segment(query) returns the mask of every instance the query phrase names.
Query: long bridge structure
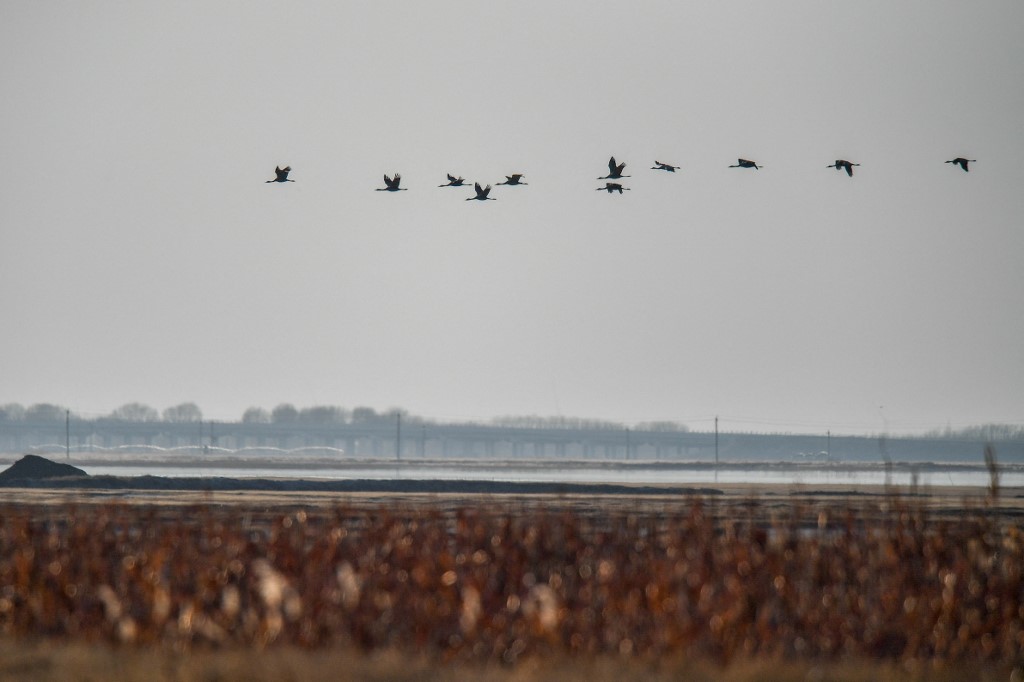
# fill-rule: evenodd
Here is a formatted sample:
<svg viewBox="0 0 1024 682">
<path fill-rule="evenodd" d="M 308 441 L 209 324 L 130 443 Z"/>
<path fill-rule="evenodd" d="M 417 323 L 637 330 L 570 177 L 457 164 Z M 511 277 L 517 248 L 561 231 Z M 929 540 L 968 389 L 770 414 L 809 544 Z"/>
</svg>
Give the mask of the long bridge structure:
<svg viewBox="0 0 1024 682">
<path fill-rule="evenodd" d="M 233 451 L 270 449 L 278 451 L 333 450 L 341 457 L 362 458 L 521 458 L 525 459 L 570 458 L 623 460 L 641 457 L 652 459 L 701 459 L 714 456 L 714 434 L 634 430 L 533 428 L 479 425 L 455 425 L 378 420 L 365 424 L 280 424 L 213 422 L 176 423 L 156 422 L 77 422 L 72 419 L 68 424 L 11 422 L 0 425 L 0 452 L 14 452 L 49 446 L 65 446 L 71 453 L 139 447 L 171 449 L 193 446 Z"/>
<path fill-rule="evenodd" d="M 570 460 L 718 462 L 767 461 L 899 461 L 980 462 L 986 441 L 982 439 L 831 435 L 827 434 L 763 434 L 677 430 L 529 427 L 479 424 L 451 424 L 405 421 L 398 417 L 361 423 L 294 423 L 124 421 L 108 419 L 34 422 L 20 420 L 0 421 L 0 455 L 47 451 L 66 451 L 68 456 L 115 450 L 122 452 L 164 450 L 216 451 L 222 453 L 312 453 L 341 461 L 360 459 L 433 459 Z M 1024 463 L 1024 439 L 995 441 L 1000 461 Z"/>
</svg>

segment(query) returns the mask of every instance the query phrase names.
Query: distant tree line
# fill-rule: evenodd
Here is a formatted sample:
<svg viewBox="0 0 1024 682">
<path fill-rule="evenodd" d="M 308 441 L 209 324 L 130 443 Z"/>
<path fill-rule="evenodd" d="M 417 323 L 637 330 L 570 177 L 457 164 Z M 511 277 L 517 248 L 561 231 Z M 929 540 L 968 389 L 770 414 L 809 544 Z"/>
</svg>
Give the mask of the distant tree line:
<svg viewBox="0 0 1024 682">
<path fill-rule="evenodd" d="M 299 408 L 290 403 L 282 403 L 270 410 L 258 406 L 248 407 L 241 416 L 240 422 L 248 424 L 307 425 L 366 425 L 395 421 L 397 415 L 401 415 L 404 424 L 413 425 L 436 423 L 398 408 L 382 411 L 366 406 L 360 406 L 350 409 L 337 406 L 321 405 Z M 76 420 L 130 422 L 156 422 L 179 423 L 200 422 L 204 420 L 203 412 L 195 403 L 189 402 L 166 408 L 161 412 L 150 406 L 139 402 L 130 402 L 119 407 L 106 415 L 89 418 L 73 413 Z M 573 417 L 528 415 L 524 416 L 506 416 L 493 419 L 486 425 L 510 428 L 621 431 L 631 427 L 626 424 L 613 421 Z M 64 421 L 68 412 L 65 407 L 47 403 L 40 403 L 25 407 L 16 403 L 0 405 L 0 423 L 17 421 L 48 422 Z M 688 427 L 684 424 L 667 421 L 653 421 L 634 425 L 635 430 L 669 432 L 688 432 Z"/>
<path fill-rule="evenodd" d="M 425 423 L 424 419 L 411 415 L 400 409 L 379 412 L 370 407 L 360 406 L 350 410 L 342 407 L 321 405 L 299 408 L 289 403 L 281 403 L 269 411 L 261 407 L 251 407 L 245 410 L 240 419 L 242 423 L 339 425 L 348 424 L 369 424 L 386 421 L 394 421 L 398 413 L 409 424 Z M 139 402 L 130 402 L 119 407 L 106 415 L 88 418 L 72 413 L 76 420 L 134 422 L 161 422 L 178 423 L 199 422 L 204 420 L 202 410 L 194 403 L 189 402 L 166 408 L 161 412 L 150 406 Z M 0 423 L 20 421 L 35 422 L 64 422 L 68 412 L 65 407 L 48 403 L 40 403 L 25 407 L 16 403 L 0 405 Z"/>
<path fill-rule="evenodd" d="M 549 417 L 534 415 L 527 416 L 508 416 L 496 418 L 491 421 L 491 425 L 512 428 L 531 428 L 548 429 L 621 431 L 631 427 L 623 423 L 612 421 L 560 416 Z M 633 428 L 644 431 L 675 432 L 689 432 L 688 426 L 680 423 L 668 421 L 653 421 L 636 424 Z"/>
<path fill-rule="evenodd" d="M 944 438 L 952 439 L 1001 441 L 1012 440 L 1024 440 L 1024 425 L 1000 424 L 985 424 L 965 427 L 956 430 L 949 428 L 932 430 L 925 433 L 926 437 L 939 439 Z"/>
<path fill-rule="evenodd" d="M 282 403 L 270 410 L 256 406 L 246 409 L 240 419 L 240 423 L 287 425 L 369 425 L 394 422 L 399 413 L 404 424 L 410 426 L 436 424 L 441 423 L 410 414 L 399 408 L 380 411 L 363 405 L 350 409 L 337 406 L 321 405 L 299 408 L 289 403 Z M 596 431 L 621 431 L 631 428 L 638 431 L 676 433 L 684 433 L 690 430 L 685 424 L 671 421 L 651 421 L 630 425 L 614 421 L 561 416 L 500 416 L 483 425 L 509 428 Z M 194 423 L 205 421 L 201 409 L 191 401 L 168 407 L 161 411 L 140 402 L 129 402 L 115 409 L 107 415 L 88 417 L 72 413 L 75 420 L 98 422 L 135 422 Z M 1024 440 L 1024 425 L 1006 424 L 984 424 L 957 429 L 934 429 L 923 434 L 923 438 L 934 439 L 1008 441 Z M 0 424 L 12 422 L 63 422 L 69 413 L 66 407 L 48 403 L 37 403 L 26 407 L 16 403 L 0 404 Z"/>
<path fill-rule="evenodd" d="M 241 416 L 240 423 L 293 424 L 313 424 L 317 425 L 342 424 L 366 424 L 385 421 L 394 421 L 398 413 L 409 424 L 425 423 L 422 418 L 410 415 L 403 410 L 395 409 L 379 412 L 370 407 L 360 406 L 350 410 L 342 407 L 318 405 L 299 409 L 288 403 L 282 403 L 268 411 L 261 407 L 249 407 Z M 118 407 L 108 414 L 90 418 L 71 412 L 75 419 L 90 421 L 197 423 L 205 420 L 202 411 L 195 403 L 189 402 L 166 408 L 161 412 L 150 406 L 139 402 L 131 402 Z M 32 422 L 63 422 L 68 414 L 66 407 L 48 403 L 40 403 L 25 407 L 17 403 L 0 405 L 0 423 L 21 421 Z"/>
<path fill-rule="evenodd" d="M 320 405 L 302 408 L 297 408 L 289 403 L 281 403 L 269 411 L 261 407 L 250 407 L 243 413 L 241 422 L 248 423 L 289 424 L 304 424 L 319 425 L 370 424 L 385 421 L 394 421 L 397 414 L 401 414 L 403 419 L 410 423 L 423 423 L 424 419 L 410 415 L 401 409 L 394 409 L 383 412 L 379 412 L 370 407 L 362 406 L 349 410 L 342 407 Z"/>
<path fill-rule="evenodd" d="M 161 413 L 151 406 L 136 402 L 131 402 L 118 407 L 108 415 L 97 417 L 93 421 L 150 422 L 185 423 L 202 421 L 203 417 L 200 408 L 194 403 L 184 403 L 164 409 Z M 0 406 L 0 423 L 21 421 L 32 422 L 51 422 L 64 421 L 69 412 L 65 407 L 48 403 L 40 403 L 25 407 L 15 402 Z M 82 416 L 75 414 L 76 419 L 81 420 Z"/>
</svg>

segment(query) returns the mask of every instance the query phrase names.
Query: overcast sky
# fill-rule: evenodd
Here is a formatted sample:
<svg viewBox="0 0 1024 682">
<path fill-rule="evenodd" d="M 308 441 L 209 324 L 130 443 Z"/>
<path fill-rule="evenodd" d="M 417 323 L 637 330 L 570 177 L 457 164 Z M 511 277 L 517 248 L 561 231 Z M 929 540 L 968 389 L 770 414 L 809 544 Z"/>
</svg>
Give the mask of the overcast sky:
<svg viewBox="0 0 1024 682">
<path fill-rule="evenodd" d="M 1024 3 L 953 0 L 828 2 L 522 1 L 514 2 L 5 2 L 0 13 L 0 157 L 6 167 L 0 197 L 0 402 L 50 402 L 96 416 L 133 400 L 162 408 L 192 400 L 212 419 L 237 420 L 248 406 L 368 405 L 452 421 L 531 413 L 626 421 L 672 420 L 709 430 L 717 414 L 724 429 L 849 433 L 906 432 L 990 422 L 1024 422 Z M 494 187 L 491 202 L 467 202 L 468 188 L 438 188 L 449 172 L 486 184 L 523 172 L 527 187 Z M 596 192 L 610 155 L 627 163 L 624 195 Z M 278 164 L 291 166 L 294 183 L 266 184 Z M 860 162 L 853 178 L 825 166 L 840 158 Z M 396 171 L 408 192 L 375 192 Z M 943 162 L 958 155 L 977 160 L 968 173 Z M 729 168 L 739 156 L 764 164 L 761 170 Z M 682 166 L 675 174 L 650 170 L 655 160 Z"/>
</svg>

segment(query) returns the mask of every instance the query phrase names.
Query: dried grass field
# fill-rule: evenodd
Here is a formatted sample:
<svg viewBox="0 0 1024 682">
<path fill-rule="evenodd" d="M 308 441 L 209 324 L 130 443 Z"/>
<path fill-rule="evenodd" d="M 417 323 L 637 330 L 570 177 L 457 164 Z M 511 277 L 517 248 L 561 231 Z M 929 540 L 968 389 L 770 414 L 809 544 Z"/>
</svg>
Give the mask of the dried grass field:
<svg viewBox="0 0 1024 682">
<path fill-rule="evenodd" d="M 1021 490 L 1005 490 L 996 498 L 974 491 L 896 493 L 892 490 L 789 490 L 743 487 L 712 496 L 333 495 L 149 493 L 5 490 L 0 505 L 0 680 L 295 680 L 322 679 L 413 680 L 764 680 L 1020 679 L 1024 663 L 1024 542 Z"/>
</svg>

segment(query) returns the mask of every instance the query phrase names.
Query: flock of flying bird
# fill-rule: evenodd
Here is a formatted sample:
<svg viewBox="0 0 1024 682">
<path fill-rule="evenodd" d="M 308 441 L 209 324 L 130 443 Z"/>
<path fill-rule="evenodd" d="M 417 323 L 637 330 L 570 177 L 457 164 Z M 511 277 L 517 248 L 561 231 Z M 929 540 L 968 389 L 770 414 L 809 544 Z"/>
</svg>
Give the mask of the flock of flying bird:
<svg viewBox="0 0 1024 682">
<path fill-rule="evenodd" d="M 596 178 L 600 180 L 607 180 L 604 187 L 599 187 L 596 191 L 616 192 L 620 194 L 631 189 L 613 181 L 632 176 L 622 174 L 627 163 L 617 163 L 614 155 L 608 162 L 609 175 Z M 390 192 L 404 191 L 408 189 L 400 187 L 401 175 L 396 173 L 392 176 L 384 175 L 385 187 L 375 189 Z M 490 184 L 483 187 L 477 181 L 474 185 L 475 196 L 467 198 L 466 201 L 480 200 L 496 200 L 488 196 L 492 188 Z M 834 163 L 825 167 L 845 170 L 849 177 L 853 177 L 853 167 L 861 164 L 838 158 Z M 291 166 L 282 167 L 278 166 L 275 170 L 276 178 L 265 183 L 273 183 L 296 182 L 288 178 Z M 438 187 L 459 187 L 468 186 L 468 181 L 461 177 L 454 176 L 447 173 L 448 182 Z M 522 181 L 526 175 L 519 173 L 506 176 L 506 181 L 496 184 L 513 186 L 529 184 Z M 749 160 L 740 158 L 729 168 L 752 168 L 756 170 L 765 167 Z M 660 170 L 674 173 L 680 167 L 665 163 L 656 160 L 650 170 Z M 968 165 L 976 160 L 958 157 L 944 162 L 958 165 L 965 172 L 969 171 Z"/>
</svg>

